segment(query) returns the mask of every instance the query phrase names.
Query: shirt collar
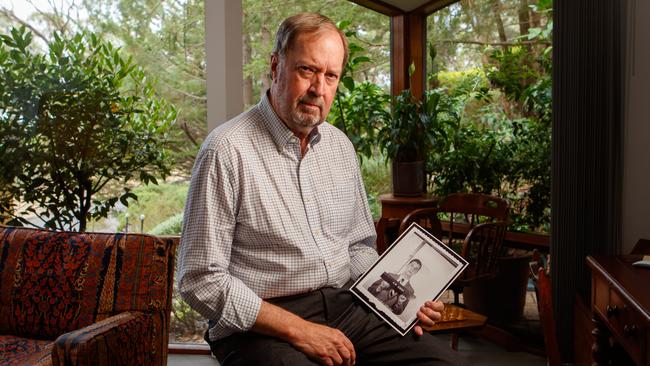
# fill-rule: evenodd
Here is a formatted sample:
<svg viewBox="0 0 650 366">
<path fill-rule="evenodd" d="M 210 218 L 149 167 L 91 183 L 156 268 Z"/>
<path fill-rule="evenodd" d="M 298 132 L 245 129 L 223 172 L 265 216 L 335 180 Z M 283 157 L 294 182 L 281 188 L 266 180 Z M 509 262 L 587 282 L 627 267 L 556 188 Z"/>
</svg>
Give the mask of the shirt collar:
<svg viewBox="0 0 650 366">
<path fill-rule="evenodd" d="M 263 116 L 263 122 L 270 134 L 279 151 L 282 151 L 295 135 L 293 133 L 278 116 L 272 106 L 268 95 L 271 91 L 267 90 L 263 95 L 258 105 L 258 107 Z M 309 143 L 313 145 L 320 141 L 321 137 L 318 126 L 311 131 L 309 138 Z"/>
</svg>

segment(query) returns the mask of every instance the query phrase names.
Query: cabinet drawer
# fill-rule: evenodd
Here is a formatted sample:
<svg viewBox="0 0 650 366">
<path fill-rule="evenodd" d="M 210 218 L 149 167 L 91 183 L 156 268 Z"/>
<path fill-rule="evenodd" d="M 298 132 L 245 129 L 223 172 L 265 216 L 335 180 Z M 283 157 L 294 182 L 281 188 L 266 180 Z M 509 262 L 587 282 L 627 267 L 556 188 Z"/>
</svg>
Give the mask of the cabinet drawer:
<svg viewBox="0 0 650 366">
<path fill-rule="evenodd" d="M 609 288 L 609 307 L 605 306 L 605 316 L 607 317 L 609 326 L 617 339 L 635 361 L 638 364 L 644 365 L 646 356 L 645 348 L 646 344 L 642 317 L 633 306 L 630 306 L 620 294 L 614 288 Z"/>
</svg>

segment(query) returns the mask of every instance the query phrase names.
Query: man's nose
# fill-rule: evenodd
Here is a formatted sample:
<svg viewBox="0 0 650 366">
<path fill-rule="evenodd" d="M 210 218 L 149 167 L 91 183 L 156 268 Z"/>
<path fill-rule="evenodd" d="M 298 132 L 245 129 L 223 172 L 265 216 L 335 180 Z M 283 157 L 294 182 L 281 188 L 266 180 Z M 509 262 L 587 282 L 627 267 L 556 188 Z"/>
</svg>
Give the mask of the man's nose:
<svg viewBox="0 0 650 366">
<path fill-rule="evenodd" d="M 312 78 L 310 87 L 309 91 L 313 94 L 317 96 L 319 96 L 323 95 L 325 88 L 325 78 L 324 73 L 316 72 Z"/>
</svg>

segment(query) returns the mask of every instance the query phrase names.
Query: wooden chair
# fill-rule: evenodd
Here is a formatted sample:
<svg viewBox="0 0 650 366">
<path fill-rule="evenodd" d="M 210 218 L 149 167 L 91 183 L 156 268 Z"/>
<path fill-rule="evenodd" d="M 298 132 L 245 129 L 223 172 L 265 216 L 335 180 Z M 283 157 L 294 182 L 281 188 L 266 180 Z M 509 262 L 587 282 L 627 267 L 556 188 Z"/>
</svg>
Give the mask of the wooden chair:
<svg viewBox="0 0 650 366">
<path fill-rule="evenodd" d="M 452 245 L 454 238 L 454 234 L 467 232 L 476 225 L 483 222 L 502 221 L 507 221 L 509 216 L 509 202 L 502 198 L 485 194 L 475 193 L 453 193 L 444 197 L 441 201 L 438 207 L 439 217 L 444 216 L 443 229 L 450 234 L 448 237 L 449 244 Z"/>
<path fill-rule="evenodd" d="M 468 193 L 455 193 L 445 197 L 438 208 L 425 208 L 412 211 L 401 221 L 399 231 L 400 235 L 404 231 L 414 222 L 419 224 L 433 235 L 442 240 L 444 234 L 443 225 L 440 219 L 440 213 L 447 214 L 449 220 L 447 231 L 448 239 L 447 244 L 454 247 L 454 223 L 463 225 L 469 230 L 466 235 L 459 250 L 460 254 L 469 262 L 468 267 L 452 286 L 455 304 L 460 304 L 459 296 L 463 288 L 475 282 L 496 277 L 498 257 L 502 255 L 503 242 L 508 224 L 507 222 L 509 207 L 507 200 L 501 198 L 483 194 Z"/>
<path fill-rule="evenodd" d="M 417 223 L 437 238 L 441 239 L 443 234 L 441 223 L 437 215 L 438 213 L 438 209 L 434 207 L 428 208 L 417 209 L 407 214 L 401 222 L 399 228 L 399 234 L 403 233 L 412 223 Z"/>
<path fill-rule="evenodd" d="M 456 280 L 452 286 L 454 293 L 454 302 L 459 305 L 459 296 L 463 288 L 482 281 L 496 277 L 498 270 L 498 260 L 503 254 L 503 243 L 508 223 L 503 221 L 497 221 L 482 223 L 477 225 L 471 229 L 464 239 L 460 255 L 468 262 L 468 266 Z"/>
<path fill-rule="evenodd" d="M 477 193 L 452 193 L 443 198 L 437 210 L 439 219 L 444 217 L 442 224 L 443 232 L 447 232 L 447 243 L 453 248 L 461 244 L 458 233 L 465 233 L 461 248 L 457 248 L 470 264 L 466 272 L 468 277 L 464 280 L 460 278 L 452 286 L 455 304 L 460 304 L 459 298 L 463 288 L 471 283 L 496 276 L 498 256 L 502 255 L 502 246 L 505 235 L 509 213 L 509 202 L 502 198 L 490 195 Z M 495 225 L 487 225 L 471 232 L 478 224 L 500 222 Z M 463 255 L 463 251 L 468 256 Z"/>
<path fill-rule="evenodd" d="M 552 293 L 550 274 L 550 255 L 546 257 L 542 256 L 536 249 L 533 253 L 533 261 L 530 262 L 530 276 L 534 284 L 538 308 L 546 352 L 549 365 L 552 366 L 560 365 L 560 357 L 559 346 L 557 341 L 556 330 L 553 312 Z"/>
</svg>

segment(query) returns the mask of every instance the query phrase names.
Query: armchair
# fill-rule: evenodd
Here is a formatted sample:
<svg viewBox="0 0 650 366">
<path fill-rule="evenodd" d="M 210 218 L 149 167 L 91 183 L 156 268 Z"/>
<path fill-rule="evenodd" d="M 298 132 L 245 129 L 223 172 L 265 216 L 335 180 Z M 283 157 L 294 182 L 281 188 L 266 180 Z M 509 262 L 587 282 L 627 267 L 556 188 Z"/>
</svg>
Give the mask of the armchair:
<svg viewBox="0 0 650 366">
<path fill-rule="evenodd" d="M 0 365 L 124 365 L 128 364 L 149 365 L 166 365 L 174 266 L 176 239 L 137 234 L 120 234 L 57 232 L 26 228 L 0 227 Z"/>
</svg>

